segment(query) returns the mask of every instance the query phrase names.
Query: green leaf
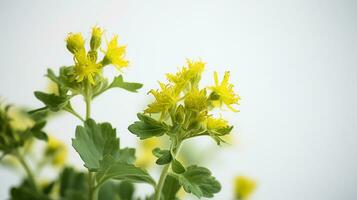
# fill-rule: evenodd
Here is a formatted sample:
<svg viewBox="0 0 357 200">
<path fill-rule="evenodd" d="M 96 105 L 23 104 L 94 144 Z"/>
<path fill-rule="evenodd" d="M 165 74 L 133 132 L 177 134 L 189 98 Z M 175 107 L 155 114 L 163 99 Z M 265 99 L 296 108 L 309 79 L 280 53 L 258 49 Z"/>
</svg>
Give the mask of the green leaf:
<svg viewBox="0 0 357 200">
<path fill-rule="evenodd" d="M 76 129 L 75 137 L 72 141 L 72 145 L 77 151 L 84 162 L 84 166 L 90 170 L 93 171 L 97 170 L 100 166 L 99 162 L 103 159 L 105 155 L 111 155 L 116 158 L 120 156 L 119 147 L 119 138 L 116 137 L 116 130 L 108 123 L 101 123 L 97 124 L 94 120 L 89 119 L 84 122 L 84 127 L 78 125 Z"/>
<path fill-rule="evenodd" d="M 131 164 L 116 161 L 112 156 L 108 155 L 104 157 L 104 158 L 100 163 L 100 167 L 97 173 L 96 174 L 96 178 L 99 185 L 104 183 L 106 180 L 113 179 L 120 180 L 124 180 L 132 182 L 147 183 L 152 185 L 155 186 L 155 182 L 153 178 L 150 176 L 146 170 L 139 168 Z"/>
<path fill-rule="evenodd" d="M 135 189 L 133 184 L 127 181 L 122 181 L 119 183 L 112 181 L 108 181 L 104 183 L 99 190 L 98 195 L 98 200 L 133 200 L 134 190 Z"/>
<path fill-rule="evenodd" d="M 191 193 L 198 197 L 198 198 L 205 197 L 211 198 L 214 194 L 219 192 L 221 190 L 221 186 L 219 182 L 212 176 L 211 177 L 211 172 L 206 168 L 194 165 L 188 167 L 185 172 L 179 175 L 180 174 L 171 174 L 174 176 L 179 180 L 179 182 L 187 193 Z"/>
<path fill-rule="evenodd" d="M 221 142 L 226 143 L 226 142 L 220 137 L 228 134 L 232 131 L 233 127 L 234 126 L 227 126 L 229 127 L 219 129 L 217 130 L 207 130 L 206 133 L 208 135 L 218 144 L 216 145 L 220 145 Z"/>
<path fill-rule="evenodd" d="M 159 159 L 156 160 L 156 164 L 160 165 L 164 165 L 170 163 L 172 159 L 172 156 L 169 150 L 162 150 L 159 148 L 154 148 L 152 152 L 154 156 L 155 156 Z"/>
<path fill-rule="evenodd" d="M 88 181 L 86 175 L 82 172 L 78 172 L 76 171 L 72 168 L 67 167 L 65 168 L 64 168 L 59 178 L 60 186 L 59 185 L 59 190 L 60 196 L 64 199 L 71 199 L 75 200 L 76 198 L 74 197 L 77 197 L 77 199 L 83 199 L 82 196 L 88 194 Z"/>
<path fill-rule="evenodd" d="M 185 172 L 186 171 L 185 168 L 178 160 L 174 159 L 172 162 L 171 166 L 173 171 L 178 174 L 181 174 Z"/>
<path fill-rule="evenodd" d="M 68 102 L 69 98 L 66 96 L 58 96 L 54 94 L 49 94 L 38 91 L 37 90 L 34 94 L 36 98 L 44 103 L 51 111 L 56 112 L 60 110 L 66 106 Z"/>
<path fill-rule="evenodd" d="M 73 77 L 74 66 L 64 66 L 60 68 L 59 72 L 59 76 L 56 76 L 54 72 L 50 69 L 47 70 L 47 77 L 51 80 L 56 83 L 58 87 L 58 91 L 60 95 L 60 96 L 64 96 L 67 94 L 68 90 L 71 90 L 72 91 L 72 95 L 78 94 L 80 92 L 82 85 L 82 84 L 76 81 L 73 81 L 72 77 Z"/>
<path fill-rule="evenodd" d="M 37 123 L 29 130 L 32 135 L 38 139 L 46 141 L 48 140 L 48 138 L 47 134 L 43 131 L 42 130 L 46 124 L 46 121 L 42 121 Z"/>
<path fill-rule="evenodd" d="M 20 186 L 11 188 L 10 191 L 11 200 L 22 200 L 26 199 L 31 200 L 50 200 L 50 198 L 36 191 L 30 183 L 26 180 L 24 180 L 21 184 Z"/>
<path fill-rule="evenodd" d="M 168 175 L 166 177 L 162 191 L 162 200 L 174 200 L 179 199 L 176 196 L 177 193 L 181 187 L 178 180 L 173 176 L 169 175 Z"/>
<path fill-rule="evenodd" d="M 109 87 L 109 88 L 113 88 L 116 87 L 124 89 L 131 92 L 137 92 L 138 89 L 142 88 L 143 84 L 139 83 L 129 82 L 124 82 L 122 75 L 118 75 L 120 76 L 115 77 Z"/>
<path fill-rule="evenodd" d="M 156 137 L 161 136 L 168 131 L 169 127 L 164 123 L 156 120 L 146 115 L 139 113 L 137 115 L 140 121 L 137 121 L 132 124 L 128 127 L 128 130 L 132 133 L 136 135 L 141 139 L 146 139 L 152 137 Z"/>
<path fill-rule="evenodd" d="M 120 149 L 119 151 L 119 155 L 117 154 L 115 154 L 116 158 L 116 161 L 122 162 L 130 164 L 134 164 L 134 163 L 136 159 L 135 152 L 136 150 L 133 148 L 123 148 L 125 149 Z"/>
</svg>

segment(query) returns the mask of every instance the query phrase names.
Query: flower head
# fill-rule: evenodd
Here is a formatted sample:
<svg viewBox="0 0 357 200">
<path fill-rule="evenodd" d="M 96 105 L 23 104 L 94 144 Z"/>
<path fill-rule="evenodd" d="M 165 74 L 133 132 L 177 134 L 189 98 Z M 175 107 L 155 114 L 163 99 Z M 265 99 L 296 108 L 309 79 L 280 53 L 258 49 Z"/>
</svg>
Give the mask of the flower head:
<svg viewBox="0 0 357 200">
<path fill-rule="evenodd" d="M 239 112 L 231 106 L 234 104 L 239 104 L 240 97 L 233 91 L 233 84 L 230 84 L 229 81 L 230 74 L 227 70 L 224 75 L 224 77 L 221 83 L 219 83 L 218 76 L 217 72 L 214 73 L 215 86 L 209 87 L 212 90 L 211 99 L 215 106 L 222 106 L 222 104 L 224 104 L 231 110 L 235 112 Z"/>
<path fill-rule="evenodd" d="M 248 177 L 243 176 L 239 176 L 235 178 L 234 183 L 234 187 L 235 195 L 238 200 L 247 200 L 251 196 L 254 191 L 256 187 L 256 182 Z"/>
<path fill-rule="evenodd" d="M 208 130 L 213 130 L 215 131 L 228 128 L 229 126 L 228 122 L 225 120 L 221 118 L 217 118 L 209 117 L 206 120 L 206 126 Z"/>
<path fill-rule="evenodd" d="M 84 48 L 85 41 L 81 33 L 69 33 L 66 39 L 67 47 L 68 50 L 73 54 L 74 54 L 81 51 L 85 51 L 85 46 Z"/>
<path fill-rule="evenodd" d="M 122 70 L 121 69 L 128 66 L 129 62 L 124 58 L 126 50 L 126 46 L 119 46 L 117 39 L 118 39 L 118 36 L 114 36 L 108 43 L 107 41 L 107 50 L 103 53 L 105 53 L 105 57 L 104 57 L 102 62 L 103 64 L 103 66 L 110 64 L 114 65 L 118 70 Z"/>
<path fill-rule="evenodd" d="M 197 61 L 187 60 L 187 65 L 183 67 L 180 71 L 175 74 L 169 74 L 171 73 L 166 74 L 166 76 L 169 82 L 175 85 L 175 87 L 178 93 L 187 88 L 187 87 L 191 82 L 191 85 L 197 86 L 197 85 L 201 78 L 202 72 L 203 72 L 205 67 L 205 63 L 201 61 Z"/>
<path fill-rule="evenodd" d="M 162 90 L 152 90 L 148 93 L 150 93 L 155 97 L 155 101 L 152 103 L 148 105 L 148 108 L 143 112 L 148 113 L 162 113 L 162 117 L 173 107 L 175 106 L 178 100 L 178 97 L 173 87 L 169 85 L 166 85 L 162 83 L 160 83 L 160 89 Z"/>
<path fill-rule="evenodd" d="M 82 82 L 82 81 L 87 79 L 91 84 L 95 84 L 95 76 L 101 72 L 101 65 L 92 61 L 90 58 L 88 58 L 85 52 L 79 52 L 75 54 L 75 58 L 74 75 L 77 82 Z"/>
<path fill-rule="evenodd" d="M 196 88 L 194 88 L 188 92 L 185 96 L 184 100 L 185 106 L 188 109 L 198 111 L 202 111 L 206 109 L 207 107 L 208 102 L 207 101 L 206 90 L 204 89 L 200 91 Z"/>
</svg>

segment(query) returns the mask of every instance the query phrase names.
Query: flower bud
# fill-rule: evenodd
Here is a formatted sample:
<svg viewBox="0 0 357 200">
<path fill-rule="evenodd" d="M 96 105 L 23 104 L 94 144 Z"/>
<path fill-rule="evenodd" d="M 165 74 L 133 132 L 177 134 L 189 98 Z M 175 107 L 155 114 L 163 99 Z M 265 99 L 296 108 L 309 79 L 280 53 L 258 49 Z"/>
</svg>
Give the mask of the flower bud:
<svg viewBox="0 0 357 200">
<path fill-rule="evenodd" d="M 184 108 L 181 104 L 177 109 L 176 112 L 175 119 L 177 123 L 181 124 L 183 123 L 185 119 L 185 115 Z"/>
<path fill-rule="evenodd" d="M 87 55 L 87 56 L 91 62 L 95 63 L 97 60 L 97 51 L 90 50 Z"/>
<path fill-rule="evenodd" d="M 191 130 L 196 130 L 200 128 L 201 128 L 201 122 L 200 122 L 196 120 L 194 121 L 189 125 L 188 129 Z"/>
<path fill-rule="evenodd" d="M 80 51 L 84 50 L 84 45 L 85 41 L 81 34 L 82 33 L 75 33 L 77 34 L 69 33 L 66 39 L 67 45 L 67 49 L 73 54 L 74 54 Z"/>
<path fill-rule="evenodd" d="M 209 100 L 215 101 L 220 99 L 220 95 L 218 93 L 214 92 L 212 92 L 209 96 Z"/>
<path fill-rule="evenodd" d="M 103 33 L 103 30 L 99 27 L 96 26 L 92 28 L 92 34 L 90 42 L 90 47 L 92 51 L 94 51 L 98 49 L 100 47 Z"/>
</svg>

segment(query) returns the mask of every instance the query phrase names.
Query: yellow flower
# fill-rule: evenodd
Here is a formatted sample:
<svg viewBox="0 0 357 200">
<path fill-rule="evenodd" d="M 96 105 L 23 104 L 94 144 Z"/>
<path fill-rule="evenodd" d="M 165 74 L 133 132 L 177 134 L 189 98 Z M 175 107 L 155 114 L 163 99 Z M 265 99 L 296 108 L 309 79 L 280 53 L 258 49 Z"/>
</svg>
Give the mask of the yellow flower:
<svg viewBox="0 0 357 200">
<path fill-rule="evenodd" d="M 251 196 L 254 191 L 256 187 L 256 182 L 248 177 L 243 176 L 239 176 L 235 178 L 234 183 L 234 189 L 235 195 L 237 200 L 247 200 Z"/>
<path fill-rule="evenodd" d="M 67 44 L 67 48 L 70 52 L 74 54 L 81 51 L 85 51 L 85 46 L 84 48 L 85 41 L 81 34 L 82 33 L 69 33 L 66 39 Z"/>
<path fill-rule="evenodd" d="M 90 42 L 90 46 L 91 50 L 95 50 L 99 48 L 101 44 L 101 41 L 103 33 L 104 32 L 100 27 L 94 26 L 92 29 L 92 36 Z"/>
<path fill-rule="evenodd" d="M 229 125 L 227 121 L 221 118 L 217 118 L 209 117 L 206 119 L 206 125 L 208 130 L 219 130 L 224 129 L 229 127 Z"/>
<path fill-rule="evenodd" d="M 213 92 L 210 96 L 215 98 L 211 100 L 215 106 L 220 106 L 221 107 L 223 103 L 224 104 L 231 110 L 235 112 L 238 112 L 238 110 L 234 109 L 231 104 L 239 104 L 240 97 L 236 94 L 234 93 L 233 88 L 234 86 L 228 82 L 229 80 L 230 74 L 227 70 L 224 75 L 224 77 L 221 83 L 219 84 L 218 76 L 217 72 L 214 72 L 214 74 L 215 86 L 209 87 Z"/>
<path fill-rule="evenodd" d="M 55 166 L 61 166 L 65 164 L 67 157 L 67 153 L 68 155 L 67 149 L 64 143 L 63 143 L 59 140 L 53 137 L 49 137 L 47 145 L 45 151 L 46 156 L 47 156 L 51 157 L 52 161 L 52 164 Z"/>
<path fill-rule="evenodd" d="M 146 113 L 162 113 L 161 116 L 164 117 L 169 110 L 171 108 L 176 105 L 177 101 L 179 100 L 177 95 L 173 87 L 169 85 L 166 85 L 162 83 L 159 83 L 160 85 L 161 90 L 152 90 L 148 93 L 150 93 L 155 97 L 155 101 L 153 103 L 149 104 L 147 109 L 143 111 Z"/>
<path fill-rule="evenodd" d="M 126 46 L 119 46 L 117 40 L 118 36 L 114 36 L 109 43 L 108 41 L 107 44 L 107 49 L 105 53 L 105 57 L 104 57 L 102 62 L 103 64 L 103 66 L 110 64 L 114 65 L 118 70 L 122 70 L 121 69 L 128 66 L 129 62 L 124 58 L 126 50 Z"/>
<path fill-rule="evenodd" d="M 196 87 L 201 78 L 202 72 L 203 72 L 205 67 L 205 63 L 201 61 L 197 61 L 187 60 L 187 66 L 183 66 L 181 70 L 175 74 L 166 74 L 167 79 L 169 82 L 174 84 L 177 91 L 179 93 L 183 90 L 187 88 L 188 84 L 190 83 Z"/>
<path fill-rule="evenodd" d="M 199 111 L 205 110 L 207 107 L 207 101 L 206 90 L 204 89 L 200 91 L 196 88 L 194 88 L 188 92 L 185 96 L 184 103 L 185 103 L 185 107 L 192 110 Z"/>
<path fill-rule="evenodd" d="M 81 51 L 75 54 L 75 58 L 74 75 L 77 82 L 82 82 L 82 81 L 87 79 L 91 84 L 95 84 L 95 75 L 100 74 L 101 72 L 101 65 L 94 62 L 90 59 L 87 57 L 86 53 Z"/>
</svg>

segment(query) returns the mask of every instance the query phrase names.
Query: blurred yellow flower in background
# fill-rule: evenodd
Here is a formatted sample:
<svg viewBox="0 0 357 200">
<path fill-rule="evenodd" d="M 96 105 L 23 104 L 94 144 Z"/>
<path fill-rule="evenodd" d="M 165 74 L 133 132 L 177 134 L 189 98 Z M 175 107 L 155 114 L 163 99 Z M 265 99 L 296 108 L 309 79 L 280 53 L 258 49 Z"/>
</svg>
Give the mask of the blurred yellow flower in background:
<svg viewBox="0 0 357 200">
<path fill-rule="evenodd" d="M 52 136 L 51 136 L 48 138 L 48 142 L 45 149 L 45 155 L 50 159 L 52 164 L 59 167 L 64 165 L 66 161 L 68 152 L 65 144 Z"/>
<path fill-rule="evenodd" d="M 234 181 L 234 186 L 235 198 L 238 200 L 248 200 L 256 188 L 256 182 L 252 179 L 248 177 L 244 176 L 237 176 Z"/>
<path fill-rule="evenodd" d="M 147 168 L 151 167 L 155 163 L 156 157 L 152 154 L 152 150 L 158 146 L 160 146 L 160 143 L 159 138 L 155 137 L 150 138 L 145 140 L 140 140 L 139 143 L 138 154 L 138 158 L 136 161 L 136 165 L 140 167 Z"/>
<path fill-rule="evenodd" d="M 23 131 L 34 126 L 35 123 L 26 112 L 18 108 L 11 106 L 8 112 L 8 116 L 10 119 L 10 124 L 11 126 L 14 130 Z"/>
</svg>

